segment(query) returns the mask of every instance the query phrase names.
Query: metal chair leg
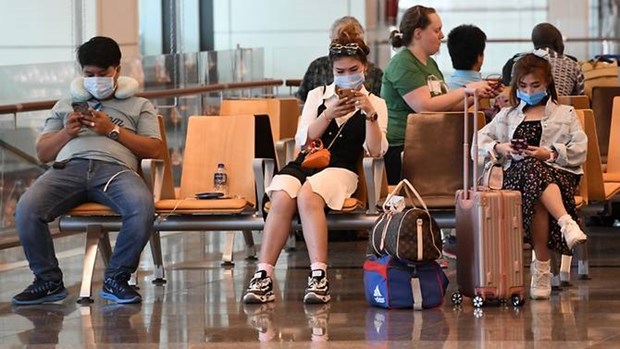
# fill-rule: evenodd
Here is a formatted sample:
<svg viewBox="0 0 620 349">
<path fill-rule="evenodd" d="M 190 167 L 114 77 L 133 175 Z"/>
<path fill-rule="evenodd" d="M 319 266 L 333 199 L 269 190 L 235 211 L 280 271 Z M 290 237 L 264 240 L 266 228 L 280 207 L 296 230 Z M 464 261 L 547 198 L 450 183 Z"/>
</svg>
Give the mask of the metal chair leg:
<svg viewBox="0 0 620 349">
<path fill-rule="evenodd" d="M 243 231 L 242 231 L 246 247 L 246 260 L 256 260 L 256 249 L 253 237 L 252 232 L 251 230 L 245 230 Z"/>
<path fill-rule="evenodd" d="M 227 231 L 226 234 L 226 239 L 223 253 L 222 257 L 222 261 L 221 265 L 227 267 L 234 266 L 233 257 L 235 231 Z"/>
<path fill-rule="evenodd" d="M 154 231 L 150 238 L 150 244 L 154 267 L 153 274 L 154 278 L 152 283 L 156 285 L 162 285 L 166 283 L 165 274 L 165 270 L 163 264 L 163 260 L 161 244 L 160 233 L 159 231 Z"/>
</svg>

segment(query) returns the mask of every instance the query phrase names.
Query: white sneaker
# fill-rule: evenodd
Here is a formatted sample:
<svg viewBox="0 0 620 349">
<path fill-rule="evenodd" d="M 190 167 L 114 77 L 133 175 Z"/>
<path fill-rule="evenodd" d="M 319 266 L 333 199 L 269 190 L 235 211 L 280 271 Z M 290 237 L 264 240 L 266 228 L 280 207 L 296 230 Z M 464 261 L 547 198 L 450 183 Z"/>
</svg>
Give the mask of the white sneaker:
<svg viewBox="0 0 620 349">
<path fill-rule="evenodd" d="M 540 266 L 538 266 L 539 261 L 536 260 L 531 263 L 530 267 L 531 273 L 531 277 L 530 298 L 535 300 L 538 299 L 549 299 L 551 292 L 551 285 L 552 275 L 547 265 L 547 270 L 541 270 Z"/>
<path fill-rule="evenodd" d="M 574 246 L 578 244 L 583 243 L 587 240 L 587 235 L 583 232 L 578 224 L 574 220 L 570 219 L 561 227 L 561 231 L 567 243 L 568 248 L 572 250 Z"/>
</svg>

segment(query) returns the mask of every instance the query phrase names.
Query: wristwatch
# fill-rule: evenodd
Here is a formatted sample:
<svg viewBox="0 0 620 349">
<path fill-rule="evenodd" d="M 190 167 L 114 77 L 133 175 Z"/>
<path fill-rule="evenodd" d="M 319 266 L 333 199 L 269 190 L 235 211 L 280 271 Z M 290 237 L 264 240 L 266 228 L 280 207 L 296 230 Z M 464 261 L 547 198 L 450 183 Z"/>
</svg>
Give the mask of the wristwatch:
<svg viewBox="0 0 620 349">
<path fill-rule="evenodd" d="M 107 134 L 107 138 L 108 137 L 113 140 L 118 140 L 118 139 L 120 135 L 120 127 L 117 125 L 115 125 L 113 129 Z"/>
<path fill-rule="evenodd" d="M 373 122 L 375 122 L 377 120 L 378 116 L 377 112 L 373 112 L 372 114 L 368 115 L 366 115 L 366 120 Z"/>
</svg>

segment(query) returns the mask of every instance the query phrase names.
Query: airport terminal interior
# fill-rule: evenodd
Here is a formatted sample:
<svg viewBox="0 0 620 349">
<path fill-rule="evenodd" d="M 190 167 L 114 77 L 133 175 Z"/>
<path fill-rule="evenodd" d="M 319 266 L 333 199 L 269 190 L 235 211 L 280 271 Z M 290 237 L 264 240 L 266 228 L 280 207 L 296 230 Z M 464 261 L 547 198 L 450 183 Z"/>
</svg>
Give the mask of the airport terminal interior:
<svg viewBox="0 0 620 349">
<path fill-rule="evenodd" d="M 580 189 L 580 222 L 589 240 L 576 249 L 572 260 L 564 259 L 564 275 L 559 280 L 560 256 L 552 260 L 558 269 L 549 300 L 529 300 L 531 245 L 523 244 L 524 303 L 516 306 L 507 302 L 487 302 L 479 308 L 470 297 L 455 305 L 452 294 L 459 290 L 456 272 L 458 259 L 444 258 L 440 260 L 449 283 L 441 305 L 428 309 L 389 309 L 368 305 L 362 266 L 368 256 L 369 230 L 382 209 L 372 203 L 385 198 L 388 188 L 381 171 L 359 205 L 348 212 L 329 212 L 328 274 L 332 301 L 326 304 L 304 304 L 310 261 L 299 222 L 292 222 L 291 235 L 274 269 L 275 302 L 247 305 L 241 300 L 257 267 L 257 255 L 262 243 L 262 184 L 252 163 L 253 158 L 270 158 L 278 166 L 293 155 L 293 150 L 280 148 L 282 141 L 294 137 L 303 103 L 295 96 L 310 61 L 327 53 L 331 23 L 343 16 L 355 16 L 365 28 L 370 60 L 384 70 L 395 53 L 386 40 L 407 9 L 417 4 L 434 7 L 442 18 L 444 34 L 463 23 L 478 25 L 488 35 L 482 77 L 500 76 L 504 63 L 516 53 L 532 50 L 530 32 L 537 23 L 550 22 L 562 32 L 566 52 L 582 63 L 603 54 L 614 62 L 617 78 L 620 49 L 620 0 L 529 0 L 511 4 L 490 0 L 128 0 L 31 0 L 24 2 L 1 1 L 0 28 L 5 33 L 0 44 L 0 348 L 386 348 L 620 348 L 620 204 L 620 137 L 620 92 L 618 78 L 608 85 L 595 87 L 575 108 L 590 116 L 596 146 L 588 146 L 588 172 Z M 122 49 L 121 74 L 138 80 L 141 94 L 155 104 L 167 141 L 155 184 L 163 184 L 158 195 L 184 201 L 199 188 L 210 192 L 217 163 L 226 160 L 231 196 L 246 203 L 240 211 L 175 212 L 178 206 L 157 213 L 160 243 L 152 241 L 146 246 L 131 282 L 142 296 L 140 304 L 119 304 L 99 298 L 107 258 L 106 241 L 114 247 L 119 224 L 116 216 L 100 211 L 71 212 L 50 223 L 55 249 L 69 296 L 60 302 L 17 306 L 10 300 L 34 280 L 19 240 L 14 215 L 18 200 L 50 165 L 38 161 L 34 144 L 55 101 L 68 96 L 70 83 L 81 73 L 74 54 L 79 45 L 97 34 L 114 38 Z M 208 129 L 199 150 L 189 150 L 190 117 L 214 120 L 245 120 L 222 134 L 221 129 Z M 445 38 L 435 59 L 446 77 L 453 73 Z M 436 214 L 446 238 L 454 227 L 454 211 Z M 190 162 L 206 166 L 197 178 L 190 178 Z M 454 172 L 463 173 L 459 164 L 454 164 Z"/>
</svg>

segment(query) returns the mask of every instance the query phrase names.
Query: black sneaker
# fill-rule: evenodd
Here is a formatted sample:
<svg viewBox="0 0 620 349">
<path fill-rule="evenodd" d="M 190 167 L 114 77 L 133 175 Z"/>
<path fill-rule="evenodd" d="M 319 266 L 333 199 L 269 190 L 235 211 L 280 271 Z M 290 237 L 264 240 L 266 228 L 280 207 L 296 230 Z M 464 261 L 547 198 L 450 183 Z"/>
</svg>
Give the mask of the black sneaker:
<svg viewBox="0 0 620 349">
<path fill-rule="evenodd" d="M 31 305 L 59 301 L 65 299 L 68 295 L 68 291 L 66 290 L 62 281 L 46 281 L 35 279 L 35 281 L 23 291 L 12 298 L 12 303 L 16 305 Z"/>
<path fill-rule="evenodd" d="M 273 283 L 271 278 L 267 276 L 267 272 L 263 270 L 258 270 L 255 274 L 251 280 L 249 285 L 243 298 L 243 303 L 264 303 L 271 302 L 275 300 L 275 295 L 273 291 Z"/>
<path fill-rule="evenodd" d="M 305 291 L 305 295 L 303 301 L 308 304 L 319 304 L 326 303 L 330 301 L 331 297 L 329 293 L 329 285 L 326 277 L 326 273 L 324 270 L 316 269 L 317 270 L 312 270 L 308 279 L 308 285 Z"/>
<path fill-rule="evenodd" d="M 453 259 L 457 259 L 456 254 L 456 245 L 457 241 L 456 237 L 451 235 L 452 236 L 447 237 L 443 242 L 443 246 L 442 253 L 445 258 Z"/>
<path fill-rule="evenodd" d="M 132 287 L 128 284 L 129 276 L 124 274 L 113 278 L 108 276 L 105 280 L 99 296 L 104 299 L 113 301 L 120 304 L 135 303 L 140 303 L 142 299 L 140 294 Z"/>
</svg>

